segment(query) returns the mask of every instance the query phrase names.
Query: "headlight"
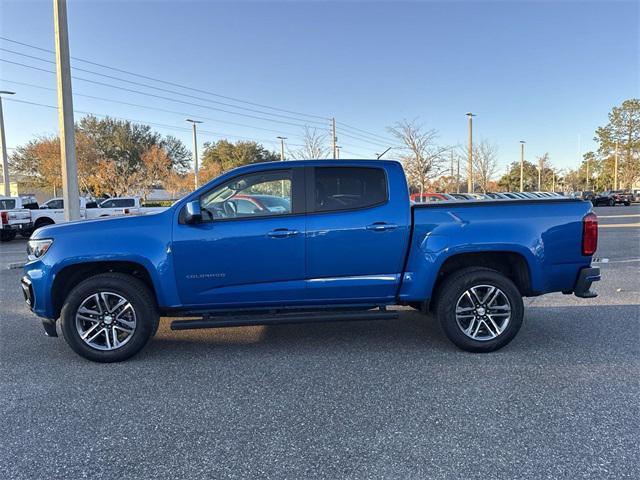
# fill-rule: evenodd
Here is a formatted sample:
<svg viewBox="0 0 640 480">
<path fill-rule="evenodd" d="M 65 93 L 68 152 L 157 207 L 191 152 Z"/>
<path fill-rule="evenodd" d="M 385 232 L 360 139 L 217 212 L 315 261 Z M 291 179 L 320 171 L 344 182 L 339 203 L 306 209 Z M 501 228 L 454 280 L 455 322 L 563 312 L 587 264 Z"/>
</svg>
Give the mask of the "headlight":
<svg viewBox="0 0 640 480">
<path fill-rule="evenodd" d="M 51 245 L 53 241 L 52 239 L 37 239 L 35 240 L 29 240 L 27 249 L 28 257 L 30 261 L 37 259 L 43 256 L 47 252 Z"/>
</svg>

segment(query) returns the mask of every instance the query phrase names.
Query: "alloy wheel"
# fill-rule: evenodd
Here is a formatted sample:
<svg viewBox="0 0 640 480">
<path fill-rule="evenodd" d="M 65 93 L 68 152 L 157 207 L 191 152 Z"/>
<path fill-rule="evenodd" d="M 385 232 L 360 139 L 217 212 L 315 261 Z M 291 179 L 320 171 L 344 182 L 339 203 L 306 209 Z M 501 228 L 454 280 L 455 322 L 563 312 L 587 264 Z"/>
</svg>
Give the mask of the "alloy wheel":
<svg viewBox="0 0 640 480">
<path fill-rule="evenodd" d="M 477 341 L 488 341 L 496 338 L 506 330 L 511 318 L 511 304 L 503 291 L 495 286 L 483 284 L 474 286 L 465 291 L 457 300 L 455 312 L 457 325 L 466 336 Z"/>
<path fill-rule="evenodd" d="M 135 310 L 129 300 L 117 293 L 106 291 L 101 291 L 91 295 L 84 299 L 78 308 L 75 318 L 75 324 L 77 332 L 83 342 L 92 348 L 103 351 L 110 351 L 120 348 L 130 341 L 136 329 L 137 320 Z"/>
</svg>

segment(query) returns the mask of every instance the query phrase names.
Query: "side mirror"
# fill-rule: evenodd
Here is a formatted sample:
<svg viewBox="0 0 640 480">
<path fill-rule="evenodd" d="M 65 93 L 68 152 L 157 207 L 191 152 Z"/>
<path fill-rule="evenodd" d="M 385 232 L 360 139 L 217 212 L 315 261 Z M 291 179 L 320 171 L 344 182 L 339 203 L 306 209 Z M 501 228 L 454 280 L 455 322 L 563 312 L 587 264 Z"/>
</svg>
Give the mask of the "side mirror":
<svg viewBox="0 0 640 480">
<path fill-rule="evenodd" d="M 184 219 L 186 224 L 196 224 L 202 222 L 202 216 L 200 202 L 199 200 L 194 200 L 187 203 L 185 207 L 185 214 Z"/>
</svg>

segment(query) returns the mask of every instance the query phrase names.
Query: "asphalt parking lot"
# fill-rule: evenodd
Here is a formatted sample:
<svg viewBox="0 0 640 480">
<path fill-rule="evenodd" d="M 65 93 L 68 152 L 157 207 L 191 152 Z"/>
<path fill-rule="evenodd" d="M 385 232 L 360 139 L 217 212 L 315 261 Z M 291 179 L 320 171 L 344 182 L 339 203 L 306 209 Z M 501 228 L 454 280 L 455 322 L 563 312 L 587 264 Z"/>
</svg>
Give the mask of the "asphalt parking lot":
<svg viewBox="0 0 640 480">
<path fill-rule="evenodd" d="M 20 270 L 5 267 L 24 258 L 25 240 L 0 245 L 0 470 L 3 478 L 397 478 L 639 478 L 640 470 L 640 206 L 596 208 L 601 224 L 598 253 L 603 279 L 596 287 L 600 297 L 588 300 L 557 294 L 528 299 L 523 329 L 512 343 L 496 353 L 481 355 L 460 352 L 444 337 L 435 321 L 407 310 L 399 321 L 336 323 L 172 332 L 165 318 L 157 336 L 140 355 L 122 364 L 92 364 L 73 353 L 60 338 L 45 338 L 40 322 L 25 308 L 19 288 Z"/>
</svg>

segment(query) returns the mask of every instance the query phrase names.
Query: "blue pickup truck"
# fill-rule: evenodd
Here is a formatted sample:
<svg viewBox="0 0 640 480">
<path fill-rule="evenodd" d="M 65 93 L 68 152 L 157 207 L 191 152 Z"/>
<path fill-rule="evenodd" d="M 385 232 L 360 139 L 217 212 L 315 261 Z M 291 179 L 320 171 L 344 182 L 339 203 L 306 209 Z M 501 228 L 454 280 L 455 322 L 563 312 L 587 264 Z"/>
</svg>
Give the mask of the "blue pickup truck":
<svg viewBox="0 0 640 480">
<path fill-rule="evenodd" d="M 42 318 L 46 334 L 57 337 L 56 321 L 71 349 L 92 361 L 109 362 L 124 360 L 139 352 L 157 331 L 160 316 L 178 317 L 171 324 L 172 330 L 249 325 L 340 320 L 344 321 L 398 318 L 398 312 L 386 307 L 403 304 L 436 315 L 450 341 L 466 351 L 489 352 L 504 346 L 516 335 L 523 321 L 523 297 L 560 292 L 586 298 L 596 296 L 589 288 L 601 276 L 590 264 L 597 245 L 597 219 L 587 201 L 568 199 L 452 201 L 411 206 L 407 184 L 401 164 L 393 161 L 353 160 L 256 163 L 221 175 L 159 214 L 94 220 L 37 229 L 28 243 L 29 259 L 21 282 L 26 302 L 34 313 Z"/>
</svg>

